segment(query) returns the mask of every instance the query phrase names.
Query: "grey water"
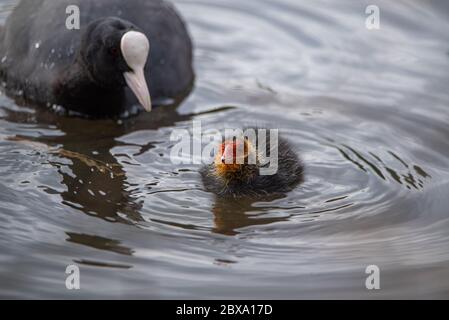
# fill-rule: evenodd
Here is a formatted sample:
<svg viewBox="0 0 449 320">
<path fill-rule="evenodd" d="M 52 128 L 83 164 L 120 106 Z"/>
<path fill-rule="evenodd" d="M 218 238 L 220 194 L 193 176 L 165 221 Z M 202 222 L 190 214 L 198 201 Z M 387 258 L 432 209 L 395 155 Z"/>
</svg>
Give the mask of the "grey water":
<svg viewBox="0 0 449 320">
<path fill-rule="evenodd" d="M 445 1 L 375 1 L 380 9 L 380 30 L 368 30 L 365 25 L 367 1 L 225 0 L 178 0 L 174 3 L 188 24 L 195 46 L 196 84 L 190 96 L 183 102 L 121 121 L 106 120 L 96 121 L 56 115 L 49 110 L 20 106 L 3 94 L 0 98 L 0 298 L 134 298 L 175 299 L 182 298 L 285 299 L 308 298 L 449 298 L 449 4 Z M 193 121 L 201 121 L 203 129 L 256 125 L 279 129 L 305 161 L 305 182 L 290 193 L 261 201 L 220 199 L 205 191 L 198 172 L 201 166 L 193 164 L 174 165 L 170 160 L 171 134 L 175 129 L 191 129 Z M 79 265 L 81 290 L 66 290 L 66 266 L 73 264 Z M 377 265 L 380 271 L 380 290 L 366 290 L 366 266 Z M 16 2 L 0 0 L 0 23 L 4 21 Z"/>
</svg>

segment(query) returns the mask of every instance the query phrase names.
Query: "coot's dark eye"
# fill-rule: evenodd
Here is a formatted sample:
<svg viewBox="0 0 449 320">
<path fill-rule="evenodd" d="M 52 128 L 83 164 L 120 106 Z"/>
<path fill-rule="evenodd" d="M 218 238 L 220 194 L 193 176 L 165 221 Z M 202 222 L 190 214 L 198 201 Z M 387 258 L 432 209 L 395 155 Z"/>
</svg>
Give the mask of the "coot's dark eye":
<svg viewBox="0 0 449 320">
<path fill-rule="evenodd" d="M 109 52 L 111 55 L 115 57 L 118 56 L 119 52 L 117 47 L 111 47 L 110 49 L 109 47 Z"/>
</svg>

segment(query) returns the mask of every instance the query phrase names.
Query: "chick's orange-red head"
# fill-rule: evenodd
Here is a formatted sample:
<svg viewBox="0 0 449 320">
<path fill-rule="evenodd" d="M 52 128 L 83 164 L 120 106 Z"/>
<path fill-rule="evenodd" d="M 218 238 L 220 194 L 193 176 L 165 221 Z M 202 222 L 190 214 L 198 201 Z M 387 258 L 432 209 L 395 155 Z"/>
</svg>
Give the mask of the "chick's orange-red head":
<svg viewBox="0 0 449 320">
<path fill-rule="evenodd" d="M 223 143 L 219 146 L 217 154 L 215 158 L 215 165 L 218 174 L 224 174 L 230 172 L 234 172 L 238 171 L 245 162 L 248 157 L 250 146 L 249 141 L 243 140 L 233 139 L 235 140 L 228 140 Z"/>
</svg>

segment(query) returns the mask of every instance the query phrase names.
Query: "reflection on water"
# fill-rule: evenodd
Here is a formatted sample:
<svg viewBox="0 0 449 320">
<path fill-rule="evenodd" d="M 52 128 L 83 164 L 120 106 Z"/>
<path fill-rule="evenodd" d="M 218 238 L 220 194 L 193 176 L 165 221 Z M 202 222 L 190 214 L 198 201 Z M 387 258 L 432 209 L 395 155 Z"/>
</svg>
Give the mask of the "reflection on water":
<svg viewBox="0 0 449 320">
<path fill-rule="evenodd" d="M 127 182 L 126 172 L 117 160 L 116 155 L 111 155 L 112 148 L 120 145 L 114 140 L 127 132 L 126 126 L 119 126 L 113 121 L 97 121 L 94 126 L 85 126 L 86 121 L 78 118 L 58 118 L 53 115 L 44 113 L 44 117 L 50 117 L 53 125 L 61 134 L 54 136 L 27 137 L 23 135 L 11 137 L 7 137 L 7 140 L 21 144 L 34 149 L 38 152 L 45 152 L 52 156 L 48 159 L 48 163 L 52 165 L 62 177 L 61 183 L 66 186 L 66 191 L 61 193 L 62 203 L 87 214 L 113 222 L 142 221 L 139 211 L 142 206 L 139 197 L 133 197 L 132 189 L 133 185 Z M 172 126 L 178 121 L 185 121 L 191 119 L 190 115 L 183 116 L 178 114 L 175 106 L 168 106 L 153 112 L 151 120 L 155 129 L 159 126 Z M 39 113 L 34 117 L 29 117 L 23 112 L 6 109 L 3 119 L 13 123 L 43 125 L 49 118 L 41 118 Z M 137 131 L 143 128 L 148 130 L 152 127 L 151 122 L 139 122 L 135 119 L 132 130 Z M 137 145 L 140 150 L 133 155 L 137 156 L 154 148 L 151 142 L 141 146 Z M 45 186 L 44 191 L 50 194 L 55 194 L 59 192 Z M 61 159 L 70 160 L 62 163 Z M 122 214 L 126 216 L 126 219 L 122 218 Z M 123 160 L 125 164 L 131 164 Z M 124 154 L 119 156 L 128 157 Z"/>
<path fill-rule="evenodd" d="M 122 254 L 128 255 L 132 255 L 133 251 L 129 248 L 120 245 L 120 241 L 89 235 L 83 234 L 67 233 L 68 237 L 66 240 L 69 242 L 77 243 L 78 244 L 90 246 L 97 249 L 103 250 L 107 250 Z"/>
<path fill-rule="evenodd" d="M 423 169 L 417 165 L 410 166 L 392 151 L 387 151 L 387 155 L 397 161 L 403 166 L 402 170 L 390 167 L 377 155 L 370 151 L 368 151 L 366 156 L 362 155 L 362 153 L 347 145 L 338 146 L 334 146 L 341 154 L 345 159 L 351 162 L 359 169 L 365 172 L 370 170 L 380 178 L 387 181 L 389 175 L 395 182 L 403 185 L 407 188 L 422 189 L 426 178 L 430 179 L 432 177 Z M 332 143 L 336 143 L 332 139 L 328 139 Z"/>
<path fill-rule="evenodd" d="M 249 199 L 243 199 L 241 200 L 217 198 L 212 208 L 212 211 L 214 215 L 214 227 L 211 232 L 232 236 L 238 234 L 238 230 L 248 226 L 267 225 L 277 222 L 284 221 L 288 221 L 289 216 L 283 217 L 266 217 L 263 212 L 258 212 L 261 210 L 256 210 L 253 206 L 255 202 Z M 266 202 L 268 203 L 276 198 L 267 197 Z"/>
<path fill-rule="evenodd" d="M 364 287 L 366 265 L 375 264 L 381 268 L 381 288 L 375 297 L 449 297 L 449 220 L 448 213 L 449 171 L 448 61 L 448 5 L 442 1 L 381 1 L 381 32 L 367 31 L 364 27 L 365 2 L 329 2 L 270 1 L 180 0 L 175 3 L 186 18 L 196 43 L 195 61 L 198 78 L 192 94 L 183 102 L 118 122 L 110 120 L 93 121 L 59 116 L 45 110 L 20 107 L 4 96 L 0 96 L 0 296 L 16 298 L 56 297 L 73 298 L 127 297 L 150 298 L 347 298 L 374 297 Z M 222 199 L 205 191 L 196 164 L 175 165 L 170 161 L 171 135 L 174 129 L 191 129 L 193 120 L 202 122 L 203 129 L 253 126 L 279 128 L 305 162 L 305 183 L 287 194 L 260 200 Z M 79 264 L 82 276 L 81 293 L 67 292 L 63 277 L 67 264 Z M 12 1 L 0 1 L 0 19 L 4 19 L 11 8 Z"/>
</svg>

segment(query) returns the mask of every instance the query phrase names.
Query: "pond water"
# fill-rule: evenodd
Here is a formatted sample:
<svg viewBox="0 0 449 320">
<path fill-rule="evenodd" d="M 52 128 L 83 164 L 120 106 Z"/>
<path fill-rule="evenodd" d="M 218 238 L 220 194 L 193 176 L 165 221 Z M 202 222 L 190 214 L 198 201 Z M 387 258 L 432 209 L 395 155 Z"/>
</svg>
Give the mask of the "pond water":
<svg viewBox="0 0 449 320">
<path fill-rule="evenodd" d="M 367 1 L 181 0 L 174 2 L 186 20 L 195 43 L 196 84 L 190 96 L 178 106 L 169 106 L 122 121 L 96 121 L 58 116 L 49 111 L 18 106 L 11 99 L 0 95 L 0 298 L 414 298 L 449 298 L 449 3 L 441 1 L 376 1 L 381 13 L 380 30 L 368 30 L 365 26 Z M 205 191 L 198 172 L 201 166 L 192 164 L 175 165 L 170 161 L 171 135 L 174 129 L 191 128 L 193 120 L 202 122 L 203 129 L 255 125 L 279 129 L 301 156 L 306 166 L 304 183 L 290 193 L 263 201 L 220 199 Z M 77 263 L 81 273 L 81 290 L 71 292 L 65 288 L 66 266 Z M 365 288 L 365 267 L 374 264 L 380 268 L 381 290 L 369 291 Z M 15 2 L 1 0 L 0 19 L 3 23 Z"/>
</svg>

